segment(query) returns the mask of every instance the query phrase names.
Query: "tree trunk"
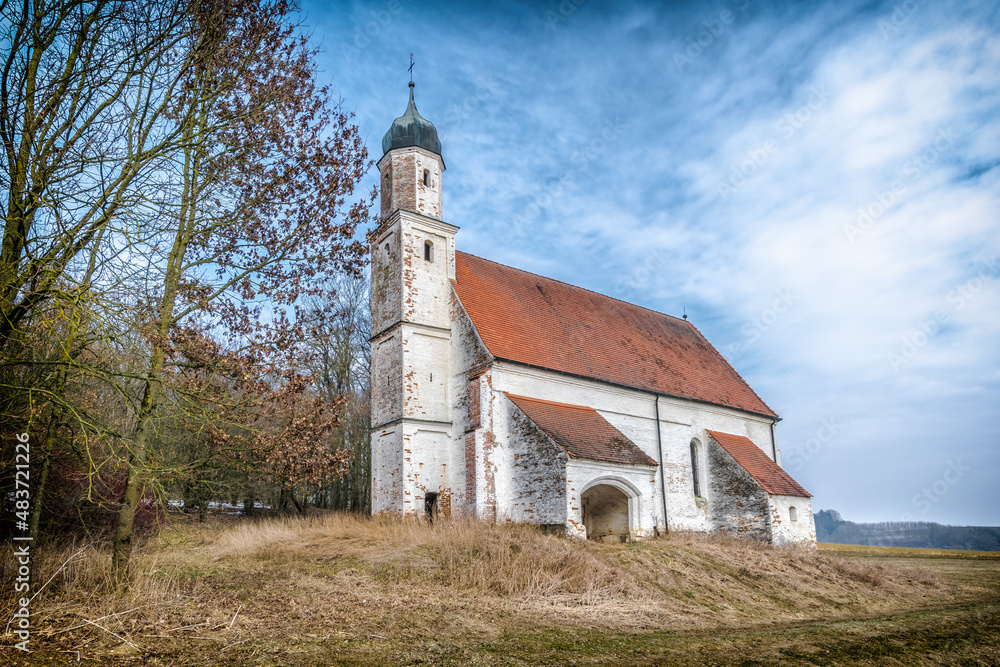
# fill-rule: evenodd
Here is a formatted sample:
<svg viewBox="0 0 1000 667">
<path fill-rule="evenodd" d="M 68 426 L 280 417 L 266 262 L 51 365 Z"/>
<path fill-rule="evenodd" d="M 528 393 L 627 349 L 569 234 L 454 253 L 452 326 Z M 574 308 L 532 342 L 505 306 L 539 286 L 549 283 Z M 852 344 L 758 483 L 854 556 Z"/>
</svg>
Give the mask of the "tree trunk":
<svg viewBox="0 0 1000 667">
<path fill-rule="evenodd" d="M 162 347 L 157 347 L 153 354 L 151 371 L 148 376 L 139 415 L 132 440 L 125 458 L 127 472 L 126 483 L 118 516 L 112 554 L 112 568 L 116 581 L 120 585 L 127 585 L 134 528 L 134 519 L 145 484 L 145 468 L 148 439 L 148 434 L 152 427 L 159 386 L 159 379 L 164 363 L 164 353 Z"/>
</svg>

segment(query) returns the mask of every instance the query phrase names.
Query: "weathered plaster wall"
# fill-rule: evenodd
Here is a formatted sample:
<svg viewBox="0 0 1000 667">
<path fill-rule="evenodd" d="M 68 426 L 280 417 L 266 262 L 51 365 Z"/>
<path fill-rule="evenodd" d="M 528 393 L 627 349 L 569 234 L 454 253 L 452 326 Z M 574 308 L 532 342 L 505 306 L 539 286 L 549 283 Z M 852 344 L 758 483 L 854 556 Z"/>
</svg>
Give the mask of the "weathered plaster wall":
<svg viewBox="0 0 1000 667">
<path fill-rule="evenodd" d="M 658 468 L 653 466 L 633 466 L 592 461 L 570 458 L 567 464 L 567 492 L 566 496 L 567 518 L 567 535 L 581 537 L 587 537 L 584 521 L 582 495 L 587 489 L 597 485 L 610 485 L 624 492 L 629 498 L 629 531 L 632 540 L 651 536 L 655 533 L 658 519 L 661 515 L 658 492 Z"/>
<path fill-rule="evenodd" d="M 566 498 L 566 465 L 568 457 L 564 450 L 557 445 L 508 400 L 503 400 L 503 408 L 505 412 L 505 437 L 499 441 L 503 445 L 498 449 L 496 461 L 500 470 L 496 482 L 497 501 L 502 510 L 498 512 L 498 519 L 546 525 L 565 524 L 567 515 Z"/>
<path fill-rule="evenodd" d="M 372 511 L 376 514 L 385 512 L 396 513 L 403 513 L 404 487 L 403 479 L 404 467 L 402 444 L 403 438 L 402 434 L 403 426 L 398 422 L 391 426 L 374 430 L 372 434 L 372 458 L 371 462 L 372 472 Z"/>
<path fill-rule="evenodd" d="M 772 543 L 780 545 L 794 543 L 815 545 L 816 539 L 815 523 L 810 498 L 776 495 L 771 495 L 769 501 L 769 508 L 771 520 Z M 796 521 L 791 520 L 790 511 L 793 506 L 796 511 Z"/>
<path fill-rule="evenodd" d="M 418 147 L 406 147 L 392 150 L 379 160 L 381 200 L 380 209 L 381 217 L 387 217 L 398 209 L 416 212 L 434 218 L 443 219 L 442 177 L 444 169 L 444 163 L 440 156 Z M 425 185 L 423 181 L 423 173 L 425 169 L 429 171 L 430 185 Z"/>
<path fill-rule="evenodd" d="M 712 531 L 715 527 L 708 513 L 713 500 L 711 489 L 706 485 L 706 500 L 695 500 L 689 444 L 696 439 L 704 445 L 708 439 L 706 429 L 748 436 L 771 457 L 770 420 L 721 407 L 706 405 L 680 399 L 661 397 L 659 401 L 660 425 L 666 483 L 669 529 Z M 494 366 L 494 392 L 503 392 L 592 407 L 651 457 L 658 462 L 654 397 L 647 393 L 498 361 Z M 664 525 L 659 471 L 656 471 L 653 491 L 644 491 L 644 513 L 651 517 L 650 532 L 654 525 L 662 530 Z M 710 475 L 706 460 L 705 478 Z"/>
<path fill-rule="evenodd" d="M 370 303 L 372 318 L 372 334 L 379 334 L 402 319 L 402 265 L 400 260 L 402 253 L 398 216 L 394 220 L 384 223 L 373 236 L 370 249 L 371 265 L 371 296 Z"/>
<path fill-rule="evenodd" d="M 424 500 L 427 492 L 433 492 L 440 495 L 453 496 L 454 480 L 449 474 L 449 470 L 455 467 L 454 457 L 455 451 L 450 433 L 450 425 L 437 425 L 404 422 L 403 439 L 403 467 L 405 471 L 403 482 L 403 513 L 420 517 L 424 517 Z"/>
<path fill-rule="evenodd" d="M 418 419 L 445 422 L 450 420 L 449 397 L 449 382 L 450 334 L 446 331 L 404 325 L 401 329 L 404 353 L 403 361 L 404 416 Z"/>
<path fill-rule="evenodd" d="M 709 437 L 706 444 L 707 460 L 709 530 L 722 530 L 729 534 L 766 540 L 770 538 L 770 496 L 733 457 Z"/>
<path fill-rule="evenodd" d="M 455 512 L 487 519 L 487 509 L 495 500 L 495 494 L 488 495 L 488 472 L 483 457 L 490 459 L 493 439 L 492 415 L 490 411 L 491 381 L 488 371 L 491 358 L 452 289 L 449 301 L 452 325 L 451 350 L 450 407 L 454 438 L 461 453 L 461 494 L 456 493 Z"/>
<path fill-rule="evenodd" d="M 372 342 L 371 355 L 371 418 L 373 427 L 379 427 L 403 416 L 403 348 L 402 343 L 403 335 L 398 327 Z"/>
<path fill-rule="evenodd" d="M 449 302 L 451 291 L 449 280 L 454 271 L 453 245 L 448 239 L 454 235 L 454 229 L 431 220 L 403 212 L 401 216 L 402 254 L 402 281 L 404 296 L 402 308 L 402 318 L 406 321 L 449 329 Z M 425 259 L 425 242 L 433 244 L 432 260 Z"/>
</svg>

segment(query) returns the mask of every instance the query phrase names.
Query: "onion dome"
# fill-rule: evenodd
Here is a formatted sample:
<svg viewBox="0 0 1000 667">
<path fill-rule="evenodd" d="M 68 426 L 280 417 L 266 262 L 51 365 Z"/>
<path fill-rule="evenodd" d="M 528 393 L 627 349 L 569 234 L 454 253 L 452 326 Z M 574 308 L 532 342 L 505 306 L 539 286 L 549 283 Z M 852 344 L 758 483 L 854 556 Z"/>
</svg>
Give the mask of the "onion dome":
<svg viewBox="0 0 1000 667">
<path fill-rule="evenodd" d="M 414 82 L 410 82 L 409 102 L 403 115 L 393 121 L 391 126 L 382 139 L 383 154 L 393 149 L 414 146 L 423 148 L 440 156 L 441 152 L 441 146 L 435 126 L 429 121 L 420 116 L 414 103 Z"/>
</svg>

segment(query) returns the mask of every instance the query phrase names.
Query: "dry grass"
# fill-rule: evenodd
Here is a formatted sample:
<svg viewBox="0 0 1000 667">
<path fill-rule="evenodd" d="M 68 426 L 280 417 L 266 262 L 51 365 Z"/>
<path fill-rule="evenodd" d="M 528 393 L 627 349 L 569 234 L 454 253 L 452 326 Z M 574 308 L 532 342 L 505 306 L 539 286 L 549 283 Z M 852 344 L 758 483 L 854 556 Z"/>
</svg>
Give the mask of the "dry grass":
<svg viewBox="0 0 1000 667">
<path fill-rule="evenodd" d="M 693 629 L 846 617 L 952 602 L 971 597 L 976 591 L 921 572 L 871 560 L 843 558 L 803 548 L 779 548 L 726 537 L 680 534 L 636 544 L 611 545 L 556 538 L 524 525 L 497 526 L 452 520 L 430 527 L 411 522 L 328 514 L 309 517 L 177 526 L 138 547 L 133 582 L 127 593 L 115 590 L 109 572 L 110 555 L 106 548 L 74 544 L 40 546 L 33 573 L 38 583 L 53 579 L 32 605 L 39 641 L 78 641 L 85 635 L 93 646 L 125 646 L 137 652 L 191 645 L 193 635 L 219 644 L 218 648 L 305 636 L 392 637 L 400 641 L 427 636 L 450 637 L 472 634 L 494 637 L 535 627 L 598 628 L 626 632 L 665 628 Z M 10 591 L 13 577 L 6 561 L 2 586 Z M 6 598 L 0 607 L 4 624 L 12 608 Z"/>
</svg>

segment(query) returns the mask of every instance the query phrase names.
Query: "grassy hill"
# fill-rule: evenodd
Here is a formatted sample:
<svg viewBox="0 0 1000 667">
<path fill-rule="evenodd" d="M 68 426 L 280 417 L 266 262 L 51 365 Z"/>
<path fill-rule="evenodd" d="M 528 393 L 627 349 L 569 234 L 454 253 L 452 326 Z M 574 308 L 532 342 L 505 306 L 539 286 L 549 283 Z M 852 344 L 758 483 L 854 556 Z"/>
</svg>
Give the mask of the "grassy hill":
<svg viewBox="0 0 1000 667">
<path fill-rule="evenodd" d="M 902 664 L 919 664 L 909 652 L 924 656 L 941 640 L 960 630 L 970 657 L 1000 656 L 996 627 L 1000 564 L 964 579 L 944 569 L 912 567 L 905 557 L 879 558 L 875 552 L 833 554 L 814 549 L 780 548 L 725 537 L 676 534 L 642 543 L 613 545 L 550 537 L 526 526 L 447 522 L 432 526 L 330 514 L 301 519 L 233 520 L 171 526 L 139 548 L 134 583 L 127 594 L 114 593 L 108 577 L 108 552 L 94 545 L 40 546 L 34 574 L 37 581 L 52 580 L 32 604 L 35 653 L 11 657 L 12 664 L 279 664 L 283 665 L 396 664 L 666 664 L 711 658 L 717 664 L 763 664 L 792 655 L 850 655 L 876 638 L 932 635 L 915 643 L 901 642 Z M 12 570 L 5 566 L 3 590 L 12 590 Z M 5 595 L 0 612 L 9 618 L 10 604 Z"/>
</svg>

